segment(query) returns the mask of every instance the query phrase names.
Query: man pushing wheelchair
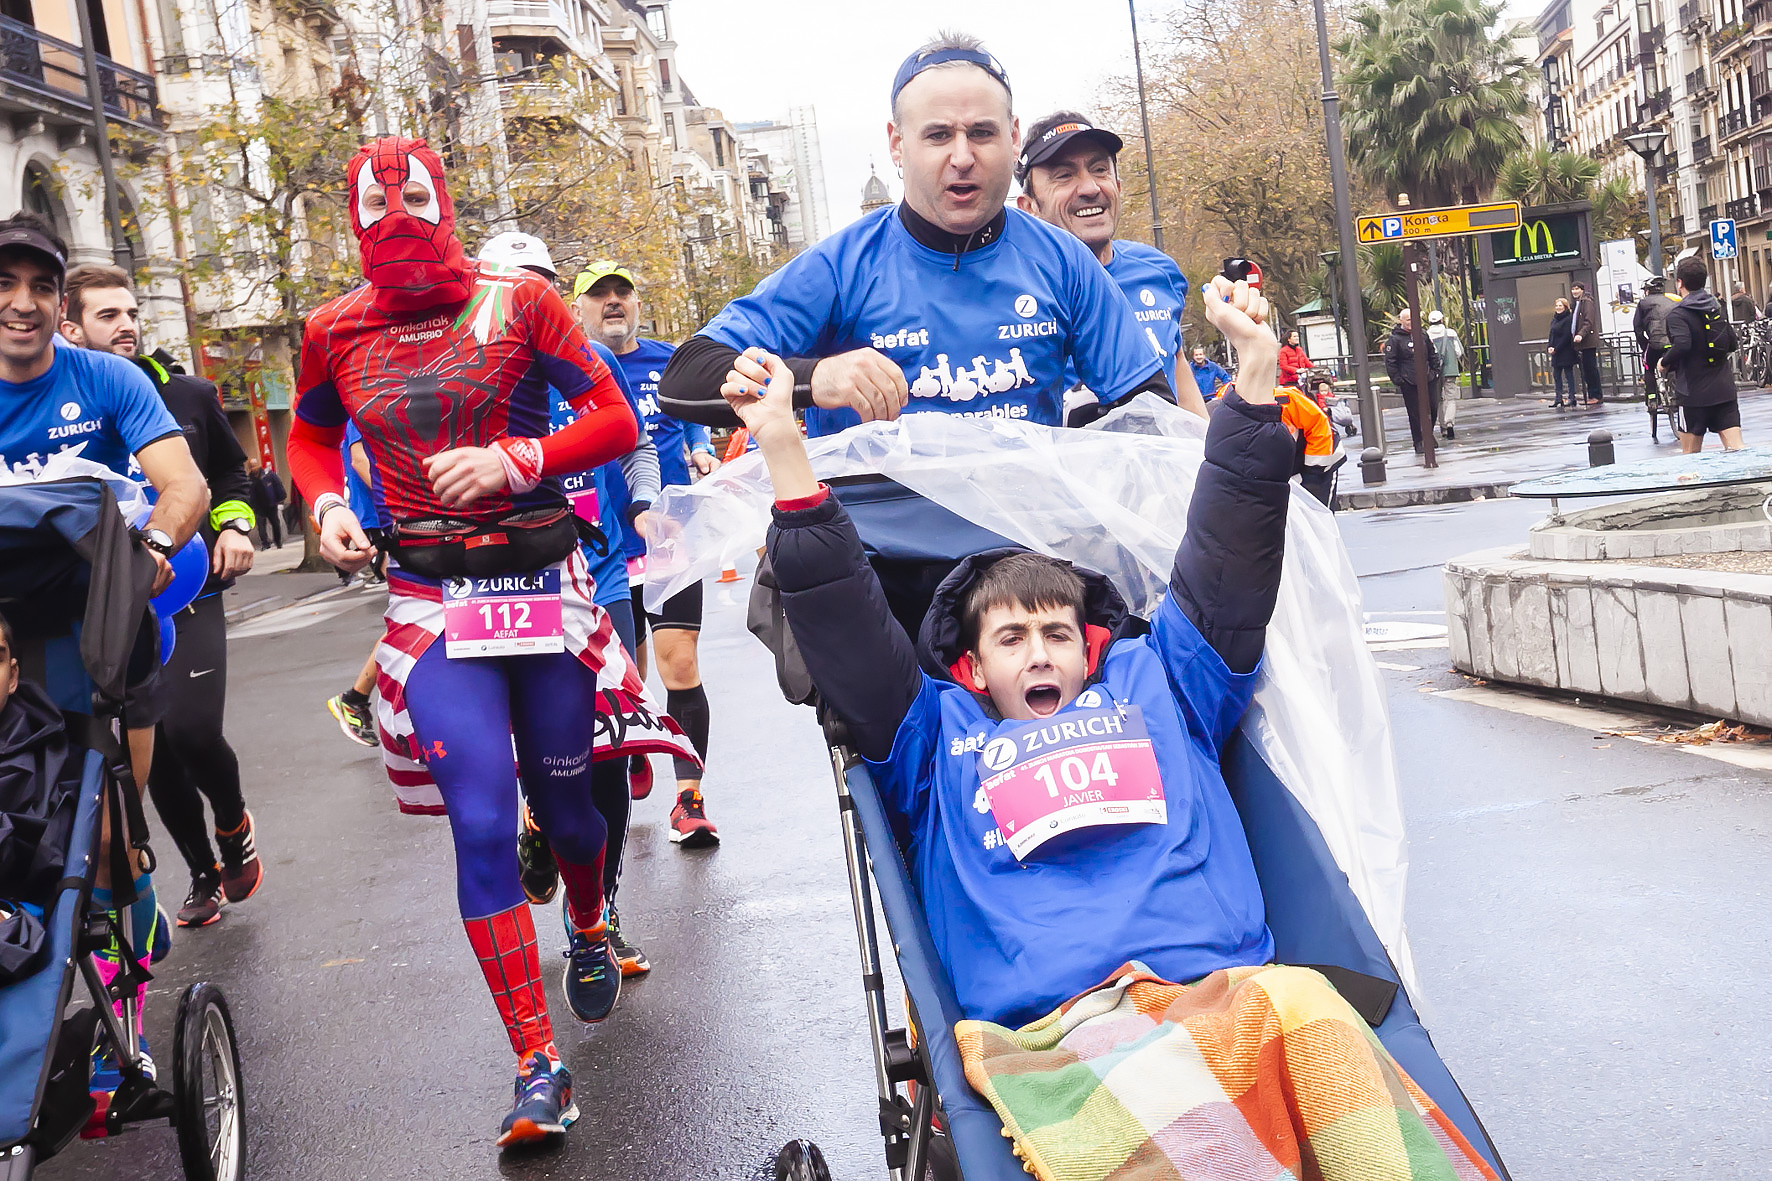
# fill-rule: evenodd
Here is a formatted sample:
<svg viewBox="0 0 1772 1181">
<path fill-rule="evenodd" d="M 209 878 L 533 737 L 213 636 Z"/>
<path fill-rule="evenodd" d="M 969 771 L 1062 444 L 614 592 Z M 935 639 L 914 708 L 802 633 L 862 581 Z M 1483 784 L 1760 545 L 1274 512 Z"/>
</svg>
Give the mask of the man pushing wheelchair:
<svg viewBox="0 0 1772 1181">
<path fill-rule="evenodd" d="M 767 547 L 789 626 L 821 698 L 844 720 L 890 811 L 937 950 L 966 1018 L 956 1031 L 969 1080 L 992 1103 L 1031 1172 L 1043 1177 L 1107 1177 L 1142 1161 L 1157 1167 L 1150 1175 L 1492 1178 L 1494 1173 L 1321 974 L 1276 964 L 1259 880 L 1217 757 L 1252 698 L 1280 582 L 1295 441 L 1273 397 L 1277 349 L 1259 292 L 1218 277 L 1204 293 L 1206 314 L 1242 357 L 1237 385 L 1214 416 L 1167 593 L 1149 624 L 1132 616 L 1105 577 L 1029 551 L 1002 549 L 963 560 L 937 590 L 915 646 L 896 621 L 844 508 L 815 477 L 792 410 L 794 375 L 780 358 L 754 348 L 738 355 L 721 391 L 763 451 L 777 499 Z"/>
</svg>

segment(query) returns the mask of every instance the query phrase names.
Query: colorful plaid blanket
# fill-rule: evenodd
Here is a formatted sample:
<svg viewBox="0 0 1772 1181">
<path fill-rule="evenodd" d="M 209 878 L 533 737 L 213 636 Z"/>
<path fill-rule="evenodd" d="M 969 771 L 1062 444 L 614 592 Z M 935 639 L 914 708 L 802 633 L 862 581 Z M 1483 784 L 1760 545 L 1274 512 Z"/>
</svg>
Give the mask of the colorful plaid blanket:
<svg viewBox="0 0 1772 1181">
<path fill-rule="evenodd" d="M 1043 1181 L 1280 1181 L 1294 1178 L 1333 1181 L 1493 1181 L 1495 1174 L 1431 1100 L 1395 1064 L 1371 1030 L 1320 973 L 1286 965 L 1221 970 L 1190 986 L 1165 982 L 1135 962 L 1120 969 L 1112 979 L 1016 1032 L 987 1022 L 963 1021 L 955 1028 L 968 1080 L 993 1104 L 1027 1169 Z"/>
</svg>

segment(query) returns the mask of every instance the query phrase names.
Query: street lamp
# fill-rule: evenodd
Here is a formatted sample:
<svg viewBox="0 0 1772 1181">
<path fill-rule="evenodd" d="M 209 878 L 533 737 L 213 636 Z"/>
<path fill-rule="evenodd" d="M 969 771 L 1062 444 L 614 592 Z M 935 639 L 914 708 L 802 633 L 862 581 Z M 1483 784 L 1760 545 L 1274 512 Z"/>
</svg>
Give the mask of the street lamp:
<svg viewBox="0 0 1772 1181">
<path fill-rule="evenodd" d="M 1154 165 L 1154 148 L 1150 132 L 1142 63 L 1142 58 L 1137 29 L 1136 0 L 1128 0 L 1130 16 L 1141 121 L 1147 164 L 1147 178 L 1151 208 L 1153 243 L 1157 250 L 1164 251 L 1163 227 L 1159 211 L 1156 175 Z"/>
<path fill-rule="evenodd" d="M 1664 277 L 1664 267 L 1657 199 L 1657 188 L 1655 170 L 1664 160 L 1663 152 L 1669 135 L 1665 130 L 1647 129 L 1624 138 L 1624 142 L 1643 160 L 1645 171 L 1645 185 L 1649 223 L 1651 271 L 1658 277 Z"/>
<path fill-rule="evenodd" d="M 1335 92 L 1324 0 L 1314 0 L 1313 5 L 1319 56 L 1326 143 L 1330 164 L 1334 208 L 1340 246 L 1340 257 L 1360 411 L 1362 437 L 1381 450 L 1385 447 L 1380 408 L 1371 386 L 1367 342 L 1357 267 L 1356 245 L 1344 149 L 1339 114 L 1339 95 Z"/>
</svg>

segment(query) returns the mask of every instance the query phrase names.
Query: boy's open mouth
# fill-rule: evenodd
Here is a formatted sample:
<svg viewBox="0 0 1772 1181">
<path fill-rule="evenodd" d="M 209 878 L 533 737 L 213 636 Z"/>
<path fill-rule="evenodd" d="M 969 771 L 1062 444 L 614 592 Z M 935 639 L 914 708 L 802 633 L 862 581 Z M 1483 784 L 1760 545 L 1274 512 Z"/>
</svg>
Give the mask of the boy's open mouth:
<svg viewBox="0 0 1772 1181">
<path fill-rule="evenodd" d="M 1024 698 L 1030 710 L 1038 717 L 1046 717 L 1056 713 L 1062 704 L 1060 689 L 1055 685 L 1043 685 L 1032 686 L 1024 693 Z"/>
</svg>

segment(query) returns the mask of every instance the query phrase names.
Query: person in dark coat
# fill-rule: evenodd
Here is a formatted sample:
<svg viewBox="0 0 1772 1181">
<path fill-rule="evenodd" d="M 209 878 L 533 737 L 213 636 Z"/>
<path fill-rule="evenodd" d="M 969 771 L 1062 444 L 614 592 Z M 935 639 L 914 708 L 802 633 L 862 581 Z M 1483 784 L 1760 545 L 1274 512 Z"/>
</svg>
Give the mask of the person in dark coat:
<svg viewBox="0 0 1772 1181">
<path fill-rule="evenodd" d="M 1633 317 L 1633 330 L 1643 357 L 1646 402 L 1649 407 L 1652 438 L 1658 441 L 1658 416 L 1661 391 L 1658 380 L 1660 362 L 1670 344 L 1667 332 L 1667 316 L 1678 303 L 1678 297 L 1665 293 L 1665 280 L 1660 276 L 1654 276 L 1645 283 L 1643 296 L 1639 301 Z"/>
<path fill-rule="evenodd" d="M 1725 450 L 1738 450 L 1743 447 L 1738 392 L 1729 355 L 1735 349 L 1735 338 L 1720 303 L 1707 287 L 1708 275 L 1703 263 L 1696 258 L 1684 259 L 1676 269 L 1676 283 L 1681 299 L 1666 318 L 1669 346 L 1661 361 L 1661 372 L 1672 376 L 1679 405 L 1679 439 L 1682 453 L 1699 452 L 1705 433 L 1719 434 Z"/>
<path fill-rule="evenodd" d="M 1408 418 L 1413 447 L 1418 455 L 1423 452 L 1421 412 L 1415 365 L 1415 348 L 1410 311 L 1405 307 L 1384 347 L 1386 373 L 1403 400 Z M 1436 378 L 1441 370 L 1438 352 L 1429 346 L 1425 353 L 1430 405 L 1428 429 L 1439 414 Z"/>
<path fill-rule="evenodd" d="M 1601 328 L 1597 303 L 1581 282 L 1571 284 L 1573 320 L 1573 340 L 1586 388 L 1586 406 L 1595 407 L 1602 405 L 1602 381 L 1599 363 L 1599 349 L 1601 341 Z"/>
<path fill-rule="evenodd" d="M 1551 408 L 1574 408 L 1578 403 L 1575 369 L 1578 361 L 1573 339 L 1573 313 L 1569 300 L 1559 297 L 1553 303 L 1553 312 L 1547 332 L 1547 339 L 1556 392 Z"/>
<path fill-rule="evenodd" d="M 280 548 L 283 543 L 282 524 L 278 508 L 283 498 L 277 494 L 283 489 L 281 483 L 270 470 L 255 463 L 250 471 L 251 489 L 251 504 L 256 516 L 259 548 Z"/>
</svg>

